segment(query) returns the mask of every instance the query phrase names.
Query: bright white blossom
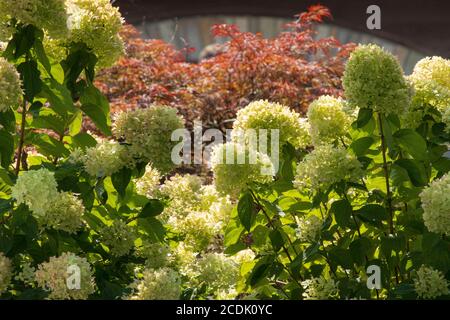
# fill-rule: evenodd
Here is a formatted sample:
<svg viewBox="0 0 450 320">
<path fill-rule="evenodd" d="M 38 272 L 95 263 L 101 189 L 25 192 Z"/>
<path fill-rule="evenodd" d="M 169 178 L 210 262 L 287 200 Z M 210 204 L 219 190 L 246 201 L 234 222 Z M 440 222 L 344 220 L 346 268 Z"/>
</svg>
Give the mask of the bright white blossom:
<svg viewBox="0 0 450 320">
<path fill-rule="evenodd" d="M 3 252 L 0 252 L 0 295 L 4 292 L 5 292 L 10 283 L 12 276 L 12 265 L 11 260 L 4 255 Z"/>
<path fill-rule="evenodd" d="M 415 278 L 414 279 L 414 284 L 415 290 L 419 298 L 426 299 L 432 299 L 440 297 L 440 296 L 449 294 L 448 283 L 443 274 L 439 271 L 427 266 L 422 265 L 420 269 L 418 270 Z"/>
<path fill-rule="evenodd" d="M 344 111 L 344 106 L 345 102 L 340 98 L 336 98 L 331 96 L 321 96 L 310 104 L 307 115 L 310 126 L 310 132 L 313 144 L 316 145 L 332 142 L 346 135 L 354 119 L 354 117 Z"/>
<path fill-rule="evenodd" d="M 244 145 L 230 142 L 228 143 L 219 145 L 214 148 L 211 160 L 212 169 L 214 174 L 214 183 L 218 191 L 223 194 L 228 195 L 233 198 L 237 198 L 242 190 L 246 189 L 249 182 L 267 183 L 271 182 L 275 173 L 273 165 L 269 157 L 266 155 L 250 149 Z M 251 158 L 253 153 L 254 159 Z"/>
<path fill-rule="evenodd" d="M 302 242 L 307 242 L 312 243 L 318 240 L 322 227 L 323 221 L 315 215 L 309 216 L 303 216 L 300 218 L 296 218 L 298 229 L 296 230 L 297 236 Z"/>
<path fill-rule="evenodd" d="M 420 197 L 422 204 L 423 212 L 423 217 L 425 225 L 429 231 L 437 233 L 450 235 L 450 175 L 448 173 L 439 179 L 435 180 L 421 192 Z"/>
<path fill-rule="evenodd" d="M 314 190 L 320 190 L 324 191 L 332 185 L 343 180 L 356 182 L 355 181 L 362 177 L 363 171 L 361 168 L 361 163 L 352 155 L 342 148 L 328 145 L 323 145 L 317 147 L 300 162 L 297 167 L 297 172 L 294 183 L 295 187 L 300 189 L 307 188 L 311 188 Z"/>
<path fill-rule="evenodd" d="M 115 141 L 103 140 L 98 143 L 95 147 L 87 148 L 81 158 L 78 151 L 70 158 L 74 159 L 78 158 L 81 163 L 83 163 L 85 170 L 88 174 L 94 177 L 102 177 L 109 176 L 120 170 L 122 168 L 127 164 L 127 148 Z"/>
<path fill-rule="evenodd" d="M 144 270 L 141 278 L 131 285 L 131 288 L 134 289 L 134 293 L 128 298 L 131 300 L 178 300 L 181 293 L 181 284 L 180 275 L 174 269 L 164 267 L 166 268 L 154 269 L 148 269 Z"/>
<path fill-rule="evenodd" d="M 121 220 L 114 220 L 112 225 L 103 228 L 100 232 L 100 236 L 104 244 L 109 247 L 111 255 L 118 257 L 128 254 L 133 247 L 136 235 L 132 227 L 127 224 Z"/>
<path fill-rule="evenodd" d="M 156 192 L 159 188 L 159 184 L 161 179 L 161 176 L 158 170 L 154 169 L 149 163 L 145 168 L 145 172 L 143 176 L 139 178 L 134 180 L 136 187 L 136 191 L 140 194 L 145 196 L 148 198 L 154 198 L 157 196 Z"/>
<path fill-rule="evenodd" d="M 19 103 L 22 92 L 21 83 L 19 75 L 17 71 L 13 65 L 9 63 L 6 59 L 0 57 L 0 113 L 7 110 L 11 107 L 16 107 Z M 0 118 L 2 115 L 0 114 Z"/>
<path fill-rule="evenodd" d="M 48 299 L 70 299 L 83 300 L 88 298 L 95 290 L 95 285 L 92 268 L 86 259 L 77 256 L 73 253 L 67 252 L 58 257 L 51 257 L 48 262 L 43 263 L 38 266 L 38 269 L 35 273 L 35 278 L 39 286 L 50 292 Z M 67 284 L 67 280 L 70 275 L 69 271 L 72 266 L 78 267 L 80 271 L 80 285 L 79 289 L 75 288 L 70 288 Z"/>
<path fill-rule="evenodd" d="M 250 249 L 246 249 L 240 251 L 233 256 L 233 258 L 239 265 L 250 262 L 254 260 L 256 256 L 254 252 Z"/>
<path fill-rule="evenodd" d="M 117 115 L 113 127 L 113 131 L 115 136 L 124 140 L 128 145 L 128 151 L 132 157 L 137 161 L 144 162 L 150 162 L 153 168 L 157 169 L 162 174 L 166 174 L 175 167 L 171 155 L 173 147 L 179 142 L 172 141 L 171 137 L 174 130 L 184 128 L 183 119 L 177 115 L 177 110 L 170 107 L 153 105 L 147 108 L 123 112 Z"/>
<path fill-rule="evenodd" d="M 338 288 L 338 284 L 332 279 L 325 279 L 323 276 L 318 278 L 314 278 L 306 280 L 301 283 L 304 288 L 303 296 L 305 300 L 325 300 L 337 298 L 339 293 Z"/>
</svg>

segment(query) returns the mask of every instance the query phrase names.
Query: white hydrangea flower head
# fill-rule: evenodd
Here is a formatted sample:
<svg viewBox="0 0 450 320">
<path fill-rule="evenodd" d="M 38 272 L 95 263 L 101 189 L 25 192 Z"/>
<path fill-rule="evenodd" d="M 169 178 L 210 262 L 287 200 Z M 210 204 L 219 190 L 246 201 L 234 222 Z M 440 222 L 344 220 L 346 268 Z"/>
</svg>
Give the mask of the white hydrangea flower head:
<svg viewBox="0 0 450 320">
<path fill-rule="evenodd" d="M 421 59 L 415 66 L 412 74 L 408 78 L 414 87 L 415 93 L 413 100 L 415 104 L 428 104 L 436 108 L 442 112 L 449 108 L 450 104 L 450 60 L 440 57 L 434 56 Z"/>
<path fill-rule="evenodd" d="M 151 243 L 147 241 L 144 241 L 141 247 L 138 248 L 137 255 L 146 259 L 146 267 L 156 269 L 164 267 L 168 265 L 172 262 L 173 258 L 170 248 L 168 245 L 160 243 Z"/>
<path fill-rule="evenodd" d="M 87 148 L 83 156 L 80 158 L 79 151 L 76 151 L 75 155 L 71 156 L 74 162 L 76 158 L 81 160 L 84 165 L 85 171 L 90 175 L 94 177 L 101 177 L 110 176 L 124 167 L 127 163 L 127 148 L 115 141 L 103 140 L 98 143 L 95 147 Z"/>
<path fill-rule="evenodd" d="M 3 12 L 3 23 L 7 22 L 4 19 L 15 19 L 20 23 L 27 25 L 33 25 L 40 29 L 44 29 L 53 38 L 61 39 L 68 36 L 68 31 L 67 22 L 68 16 L 66 8 L 66 0 L 0 0 L 0 12 Z"/>
<path fill-rule="evenodd" d="M 181 293 L 181 282 L 179 273 L 171 268 L 164 267 L 159 269 L 147 269 L 143 271 L 142 277 L 130 286 L 135 292 L 128 298 L 131 300 L 178 300 Z"/>
<path fill-rule="evenodd" d="M 131 226 L 127 225 L 124 221 L 116 219 L 111 225 L 103 228 L 99 233 L 103 243 L 107 246 L 110 250 L 111 255 L 118 257 L 124 256 L 129 253 L 134 246 L 134 242 L 136 238 L 136 235 L 134 230 Z"/>
<path fill-rule="evenodd" d="M 248 146 L 231 142 L 224 144 L 218 145 L 213 149 L 213 153 L 211 159 L 211 164 L 214 175 L 214 183 L 217 190 L 224 195 L 228 195 L 234 199 L 238 197 L 240 192 L 245 189 L 250 182 L 267 183 L 272 181 L 275 174 L 275 170 L 270 158 L 266 155 L 253 150 L 249 150 Z"/>
<path fill-rule="evenodd" d="M 363 171 L 361 167 L 361 163 L 352 155 L 343 148 L 339 147 L 334 147 L 330 145 L 322 145 L 317 147 L 302 160 L 297 166 L 297 170 L 294 182 L 294 186 L 299 189 L 310 188 L 315 191 L 320 190 L 324 191 L 329 188 L 333 184 L 343 180 L 355 182 L 363 176 Z"/>
<path fill-rule="evenodd" d="M 215 299 L 218 300 L 235 300 L 238 295 L 238 290 L 237 292 L 236 288 L 228 288 L 230 289 L 225 289 L 217 290 L 215 294 Z"/>
<path fill-rule="evenodd" d="M 20 77 L 15 67 L 11 64 L 4 58 L 0 57 L 0 117 L 2 112 L 7 111 L 10 107 L 14 107 L 18 105 L 20 101 L 23 91 L 22 92 Z"/>
<path fill-rule="evenodd" d="M 2 253 L 4 252 L 0 252 L 0 295 L 4 292 L 5 292 L 9 285 L 11 280 L 12 276 L 13 273 L 11 260 Z"/>
<path fill-rule="evenodd" d="M 76 233 L 81 227 L 83 223 L 83 217 L 85 210 L 82 201 L 72 194 L 67 192 L 61 192 L 55 200 L 51 202 L 49 207 L 45 214 L 37 219 L 38 223 L 44 228 L 52 228 L 56 230 L 61 230 L 70 233 Z"/>
<path fill-rule="evenodd" d="M 314 145 L 319 145 L 325 143 L 330 143 L 345 136 L 355 118 L 344 111 L 344 106 L 345 102 L 340 98 L 336 98 L 331 96 L 321 96 L 310 104 L 307 114 L 310 127 L 310 134 Z"/>
<path fill-rule="evenodd" d="M 143 176 L 139 178 L 134 180 L 136 186 L 136 190 L 138 194 L 146 196 L 148 198 L 156 198 L 158 195 L 159 185 L 161 178 L 161 176 L 158 170 L 153 168 L 151 164 L 148 164 L 145 169 L 145 172 Z"/>
<path fill-rule="evenodd" d="M 428 230 L 435 233 L 450 235 L 450 175 L 448 173 L 439 179 L 435 180 L 421 192 L 420 197 L 422 203 L 424 223 Z"/>
<path fill-rule="evenodd" d="M 426 299 L 432 299 L 437 298 L 443 295 L 448 295 L 450 292 L 448 288 L 448 282 L 445 278 L 443 274 L 439 271 L 427 266 L 423 265 L 417 271 L 416 276 L 414 279 L 414 284 L 415 290 L 419 298 Z"/>
<path fill-rule="evenodd" d="M 307 146 L 309 142 L 308 133 L 303 130 L 304 126 L 301 122 L 301 115 L 289 109 L 288 107 L 278 103 L 273 103 L 266 100 L 259 100 L 250 103 L 244 108 L 237 112 L 236 120 L 233 125 L 233 133 L 237 132 L 241 132 L 245 133 L 245 130 L 254 129 L 257 131 L 260 129 L 267 129 L 265 130 L 275 129 L 279 129 L 279 144 L 281 146 L 287 142 L 291 143 L 294 147 L 298 148 Z M 270 137 L 270 132 L 268 132 L 268 137 Z"/>
<path fill-rule="evenodd" d="M 56 202 L 59 196 L 57 188 L 57 183 L 54 176 L 54 173 L 46 169 L 41 169 L 37 170 L 33 170 L 22 172 L 19 176 L 15 184 L 11 189 L 12 193 L 11 194 L 14 199 L 16 199 L 18 204 L 26 204 L 38 220 L 46 215 L 47 211 L 51 208 L 52 204 Z"/>
<path fill-rule="evenodd" d="M 51 257 L 48 262 L 43 263 L 39 265 L 35 273 L 35 278 L 37 282 L 38 286 L 50 292 L 48 299 L 67 299 L 84 300 L 88 298 L 90 294 L 94 293 L 95 289 L 95 283 L 93 273 L 90 265 L 86 259 L 75 255 L 75 253 L 67 252 L 58 257 Z M 67 280 L 70 275 L 68 272 L 72 266 L 78 267 L 80 271 L 80 289 L 75 288 L 71 289 L 67 286 Z"/>
<path fill-rule="evenodd" d="M 322 228 L 323 222 L 320 218 L 314 215 L 304 216 L 298 218 L 296 216 L 296 220 L 298 227 L 296 231 L 297 237 L 303 242 L 307 242 L 312 243 L 318 240 L 320 233 Z"/>
<path fill-rule="evenodd" d="M 314 278 L 306 280 L 301 283 L 305 291 L 303 293 L 303 298 L 306 300 L 323 300 L 334 299 L 338 297 L 339 292 L 338 287 L 338 283 L 331 279 L 327 279 L 323 277 L 317 277 L 319 278 Z"/>
<path fill-rule="evenodd" d="M 186 276 L 193 273 L 191 268 L 194 262 L 196 261 L 198 253 L 194 249 L 193 247 L 185 243 L 184 241 L 180 241 L 174 249 L 173 254 L 174 252 L 175 261 L 181 274 Z"/>
<path fill-rule="evenodd" d="M 233 256 L 233 259 L 240 265 L 244 263 L 252 262 L 255 258 L 256 256 L 252 249 L 246 249 L 240 251 Z"/>
<path fill-rule="evenodd" d="M 128 145 L 128 151 L 132 158 L 144 162 L 148 162 L 152 163 L 152 167 L 156 169 L 162 174 L 166 174 L 174 168 L 175 166 L 172 160 L 172 150 L 178 142 L 171 141 L 172 134 L 175 130 L 184 128 L 184 123 L 183 118 L 177 115 L 177 110 L 173 108 L 164 106 L 152 105 L 147 108 L 123 112 L 118 114 L 115 119 L 113 127 L 113 133 L 118 138 L 122 138 Z"/>
</svg>

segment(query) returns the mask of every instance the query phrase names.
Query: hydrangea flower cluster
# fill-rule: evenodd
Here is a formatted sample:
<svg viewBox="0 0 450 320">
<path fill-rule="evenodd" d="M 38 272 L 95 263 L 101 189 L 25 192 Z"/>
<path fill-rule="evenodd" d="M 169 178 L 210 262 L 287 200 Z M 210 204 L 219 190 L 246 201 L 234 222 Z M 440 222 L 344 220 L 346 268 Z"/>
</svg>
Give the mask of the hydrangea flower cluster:
<svg viewBox="0 0 450 320">
<path fill-rule="evenodd" d="M 139 249 L 138 249 L 137 255 L 146 259 L 146 267 L 149 268 L 156 269 L 164 267 L 171 263 L 173 259 L 169 245 L 158 243 L 150 243 L 145 241 Z"/>
<path fill-rule="evenodd" d="M 435 180 L 421 192 L 420 197 L 422 203 L 424 223 L 428 230 L 440 234 L 445 234 L 450 235 L 450 175 L 447 174 L 439 179 Z"/>
<path fill-rule="evenodd" d="M 303 242 L 307 242 L 312 243 L 318 240 L 322 227 L 323 221 L 315 215 L 305 216 L 299 218 L 296 217 L 298 228 L 296 231 L 297 237 Z"/>
<path fill-rule="evenodd" d="M 95 291 L 95 284 L 92 270 L 90 265 L 86 259 L 77 256 L 73 253 L 67 252 L 58 257 L 51 257 L 48 262 L 43 263 L 38 266 L 38 269 L 35 273 L 35 278 L 39 286 L 50 292 L 48 299 L 71 299 L 82 300 L 87 299 L 89 295 Z M 79 268 L 80 274 L 80 287 L 71 289 L 67 284 L 67 280 L 70 275 L 70 268 L 73 266 Z"/>
<path fill-rule="evenodd" d="M 103 228 L 99 233 L 103 243 L 109 247 L 111 255 L 118 257 L 128 254 L 133 247 L 136 236 L 133 228 L 129 226 L 121 220 L 114 220 L 112 225 Z"/>
<path fill-rule="evenodd" d="M 117 138 L 122 138 L 128 145 L 128 151 L 132 158 L 136 159 L 142 162 L 150 162 L 153 168 L 157 169 L 162 174 L 166 174 L 175 166 L 171 158 L 172 149 L 178 143 L 170 140 L 174 130 L 183 128 L 183 118 L 177 115 L 177 110 L 169 107 L 153 105 L 147 108 L 124 112 L 120 113 L 116 118 L 113 127 L 113 132 Z"/>
<path fill-rule="evenodd" d="M 327 279 L 323 277 L 317 277 L 319 278 L 314 278 L 306 280 L 301 283 L 305 290 L 303 293 L 303 298 L 306 300 L 325 300 L 332 299 L 337 297 L 339 292 L 338 289 L 338 284 L 332 279 Z"/>
<path fill-rule="evenodd" d="M 308 133 L 304 129 L 304 125 L 301 124 L 301 118 L 299 114 L 291 110 L 286 106 L 276 103 L 272 103 L 266 100 L 259 100 L 250 103 L 244 108 L 238 111 L 233 127 L 233 133 L 236 134 L 240 132 L 245 134 L 245 130 L 252 129 L 258 130 L 263 129 L 269 130 L 272 129 L 278 129 L 279 131 L 280 146 L 288 142 L 297 148 L 304 147 L 308 145 L 310 141 Z M 269 132 L 267 136 L 271 136 Z"/>
<path fill-rule="evenodd" d="M 126 165 L 128 159 L 127 148 L 115 141 L 105 140 L 101 140 L 95 147 L 87 148 L 84 152 L 80 149 L 76 149 L 70 156 L 70 161 L 74 163 L 79 163 L 83 164 L 85 171 L 90 175 L 94 177 L 102 177 L 109 176 L 118 171 Z"/>
<path fill-rule="evenodd" d="M 340 98 L 335 98 L 331 96 L 322 96 L 311 103 L 307 114 L 310 126 L 310 132 L 313 144 L 316 145 L 332 142 L 346 135 L 354 119 L 355 118 L 344 111 L 344 101 Z"/>
<path fill-rule="evenodd" d="M 10 283 L 12 276 L 12 265 L 11 260 L 4 255 L 3 252 L 0 252 L 0 295 L 6 290 Z"/>
<path fill-rule="evenodd" d="M 46 169 L 23 171 L 11 189 L 13 198 L 17 200 L 18 204 L 26 204 L 36 219 L 40 227 L 44 229 L 49 228 L 53 228 L 56 230 L 62 230 L 71 233 L 75 233 L 81 226 L 83 222 L 82 217 L 84 213 L 85 209 L 81 201 L 72 194 L 65 192 L 58 192 L 54 173 Z"/>
<path fill-rule="evenodd" d="M 134 180 L 135 186 L 136 184 L 136 189 L 137 193 L 145 196 L 148 198 L 153 198 L 157 197 L 157 192 L 159 189 L 159 185 L 161 178 L 159 171 L 155 169 L 149 164 L 145 167 L 145 172 L 143 176 L 139 178 Z"/>
<path fill-rule="evenodd" d="M 17 71 L 13 65 L 9 63 L 6 59 L 0 57 L 0 113 L 6 111 L 11 107 L 15 107 L 19 104 L 22 92 L 20 77 Z"/>
<path fill-rule="evenodd" d="M 240 251 L 233 256 L 233 258 L 239 265 L 250 262 L 254 260 L 256 256 L 254 252 L 250 249 L 246 249 Z"/>
<path fill-rule="evenodd" d="M 361 164 L 356 158 L 356 157 L 348 153 L 344 148 L 327 145 L 323 145 L 317 147 L 300 162 L 297 167 L 297 172 L 295 177 L 294 186 L 299 189 L 310 188 L 316 191 L 321 190 L 325 190 L 334 184 L 342 180 L 351 181 L 355 181 L 359 179 L 363 176 L 363 171 L 361 168 Z"/>
<path fill-rule="evenodd" d="M 427 266 L 423 265 L 417 272 L 414 282 L 415 291 L 420 298 L 427 299 L 433 299 L 450 293 L 448 287 L 448 283 L 443 274 L 439 271 Z"/>
<path fill-rule="evenodd" d="M 68 15 L 66 9 L 66 0 L 0 0 L 0 11 L 3 15 L 2 20 L 0 23 L 7 24 L 9 19 L 13 18 L 25 25 L 33 25 L 41 29 L 44 29 L 51 37 L 59 39 L 68 36 L 68 30 L 67 23 Z M 6 41 L 11 35 L 13 30 L 9 29 L 10 33 L 3 36 Z"/>
<path fill-rule="evenodd" d="M 248 183 L 252 182 L 265 183 L 271 182 L 275 173 L 273 165 L 270 159 L 267 155 L 255 151 L 251 151 L 244 145 L 230 142 L 228 143 L 219 145 L 214 148 L 211 160 L 211 164 L 214 175 L 214 183 L 218 191 L 223 194 L 228 195 L 233 198 L 237 198 L 240 192 L 246 188 Z M 253 152 L 254 159 L 250 159 Z M 239 159 L 243 159 L 242 164 L 240 163 Z M 227 154 L 231 155 L 231 160 Z M 254 160 L 253 163 L 249 160 Z"/>
<path fill-rule="evenodd" d="M 153 269 L 145 269 L 141 278 L 130 286 L 135 290 L 134 294 L 129 297 L 130 300 L 178 300 L 181 293 L 181 281 L 178 272 L 170 268 Z"/>
<path fill-rule="evenodd" d="M 371 44 L 369 45 L 360 45 L 351 55 L 347 63 L 342 81 L 348 103 L 352 108 L 369 108 L 376 112 L 387 115 L 392 113 L 395 114 L 401 114 L 408 107 L 410 100 L 410 89 L 404 77 L 402 69 L 397 59 L 390 53 L 376 45 Z"/>
</svg>

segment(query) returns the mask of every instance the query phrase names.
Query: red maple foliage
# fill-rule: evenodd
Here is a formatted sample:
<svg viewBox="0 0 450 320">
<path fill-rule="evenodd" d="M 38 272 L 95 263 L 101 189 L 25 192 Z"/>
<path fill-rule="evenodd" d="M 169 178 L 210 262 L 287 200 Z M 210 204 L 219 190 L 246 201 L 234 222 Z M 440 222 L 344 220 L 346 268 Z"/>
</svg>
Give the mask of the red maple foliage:
<svg viewBox="0 0 450 320">
<path fill-rule="evenodd" d="M 215 37 L 227 37 L 227 42 L 214 49 L 210 57 L 197 63 L 187 63 L 185 57 L 190 49 L 176 50 L 172 45 L 160 40 L 143 40 L 132 26 L 125 26 L 121 34 L 126 42 L 127 54 L 114 66 L 99 73 L 97 84 L 110 100 L 113 112 L 137 108 L 144 108 L 153 102 L 176 107 L 186 119 L 189 125 L 196 119 L 200 119 L 206 127 L 227 128 L 238 110 L 253 100 L 264 99 L 285 104 L 300 112 L 304 112 L 311 101 L 324 94 L 338 96 L 342 94 L 341 78 L 345 62 L 355 44 L 342 44 L 334 38 L 316 39 L 315 24 L 320 23 L 326 18 L 332 18 L 329 10 L 325 7 L 318 5 L 309 8 L 307 12 L 299 13 L 296 20 L 286 25 L 286 30 L 273 39 L 266 39 L 259 33 L 241 32 L 236 25 L 216 25 L 212 27 L 212 32 Z"/>
</svg>

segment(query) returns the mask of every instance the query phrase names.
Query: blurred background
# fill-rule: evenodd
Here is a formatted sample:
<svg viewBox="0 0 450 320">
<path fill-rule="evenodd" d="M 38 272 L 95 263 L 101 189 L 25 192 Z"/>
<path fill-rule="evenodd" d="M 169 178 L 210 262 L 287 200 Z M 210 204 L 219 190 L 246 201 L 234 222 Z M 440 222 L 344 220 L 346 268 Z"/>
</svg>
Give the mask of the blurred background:
<svg viewBox="0 0 450 320">
<path fill-rule="evenodd" d="M 283 26 L 298 13 L 306 10 L 308 6 L 319 3 L 328 7 L 333 15 L 333 20 L 318 26 L 318 37 L 334 36 L 343 43 L 351 42 L 358 43 L 378 43 L 398 56 L 407 74 L 411 72 L 416 62 L 425 56 L 434 55 L 450 57 L 450 0 L 383 0 L 379 1 L 367 0 L 324 0 L 320 1 L 298 0 L 195 0 L 191 1 L 181 0 L 117 0 L 113 3 L 119 7 L 127 23 L 132 24 L 140 30 L 145 39 L 162 39 L 173 44 L 178 48 L 192 47 L 197 49 L 187 57 L 191 61 L 198 61 L 203 49 L 216 41 L 209 32 L 213 24 L 237 24 L 242 31 L 261 32 L 266 37 L 273 37 L 283 30 Z M 381 30 L 369 30 L 366 25 L 366 21 L 370 14 L 366 14 L 367 6 L 377 4 L 381 9 Z"/>
</svg>

